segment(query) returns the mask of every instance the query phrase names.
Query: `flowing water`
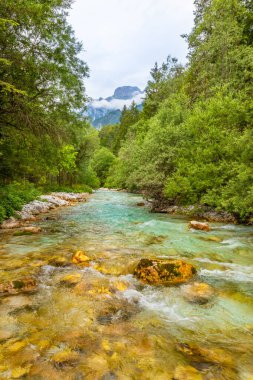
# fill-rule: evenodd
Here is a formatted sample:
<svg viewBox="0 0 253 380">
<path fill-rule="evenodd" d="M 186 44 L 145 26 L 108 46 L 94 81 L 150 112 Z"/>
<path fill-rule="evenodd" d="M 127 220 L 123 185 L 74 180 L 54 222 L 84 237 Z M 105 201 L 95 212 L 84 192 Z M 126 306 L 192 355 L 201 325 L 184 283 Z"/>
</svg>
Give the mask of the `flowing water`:
<svg viewBox="0 0 253 380">
<path fill-rule="evenodd" d="M 253 227 L 216 224 L 210 233 L 188 230 L 188 220 L 180 217 L 150 213 L 148 207 L 137 207 L 136 203 L 142 199 L 138 195 L 109 191 L 98 191 L 85 203 L 51 212 L 48 217 L 36 223 L 42 228 L 43 233 L 29 236 L 18 236 L 14 233 L 1 232 L 0 259 L 0 270 L 1 282 L 28 277 L 36 278 L 38 285 L 37 292 L 7 296 L 0 298 L 0 379 L 89 379 L 111 380 L 116 379 L 201 380 L 253 380 Z M 193 303 L 185 296 L 184 286 L 168 287 L 144 285 L 131 275 L 137 263 L 142 257 L 181 258 L 195 266 L 199 274 L 193 281 L 208 283 L 216 294 L 205 304 Z M 89 267 L 71 264 L 72 254 L 81 249 L 92 259 Z"/>
</svg>

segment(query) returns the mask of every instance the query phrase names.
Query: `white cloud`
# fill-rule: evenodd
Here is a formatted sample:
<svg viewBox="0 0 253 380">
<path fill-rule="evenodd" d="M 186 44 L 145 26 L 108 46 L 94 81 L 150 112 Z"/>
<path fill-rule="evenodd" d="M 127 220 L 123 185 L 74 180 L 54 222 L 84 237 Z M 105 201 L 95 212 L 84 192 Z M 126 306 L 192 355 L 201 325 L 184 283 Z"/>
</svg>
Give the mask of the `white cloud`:
<svg viewBox="0 0 253 380">
<path fill-rule="evenodd" d="M 88 64 L 90 68 L 90 79 L 86 80 L 87 94 L 96 98 L 110 96 L 116 87 L 127 85 L 137 86 L 143 89 L 149 77 L 149 71 L 156 61 L 163 62 L 169 54 L 178 57 L 180 61 L 185 61 L 187 50 L 186 42 L 179 35 L 190 32 L 193 22 L 193 0 L 76 0 L 70 13 L 70 21 L 79 40 L 83 41 L 85 51 L 81 56 Z"/>
<path fill-rule="evenodd" d="M 92 106 L 95 108 L 99 108 L 102 107 L 108 109 L 115 110 L 113 109 L 118 109 L 122 110 L 125 104 L 128 108 L 134 100 L 137 105 L 142 104 L 144 95 L 143 94 L 139 94 L 130 99 L 126 100 L 120 99 L 113 99 L 110 101 L 105 100 L 107 99 L 97 100 L 96 100 L 92 102 Z"/>
</svg>

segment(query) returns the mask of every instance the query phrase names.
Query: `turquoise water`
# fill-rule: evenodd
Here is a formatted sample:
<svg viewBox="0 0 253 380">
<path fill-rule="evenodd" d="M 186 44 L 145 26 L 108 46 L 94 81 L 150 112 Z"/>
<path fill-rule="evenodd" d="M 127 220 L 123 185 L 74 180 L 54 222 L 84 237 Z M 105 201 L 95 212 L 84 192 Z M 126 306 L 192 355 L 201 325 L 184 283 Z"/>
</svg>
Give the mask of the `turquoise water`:
<svg viewBox="0 0 253 380">
<path fill-rule="evenodd" d="M 0 378 L 55 379 L 202 379 L 206 380 L 227 379 L 253 380 L 253 227 L 213 224 L 211 233 L 188 230 L 188 220 L 181 217 L 150 213 L 148 207 L 137 207 L 140 196 L 111 191 L 98 191 L 85 203 L 51 212 L 49 216 L 55 220 L 42 220 L 37 222 L 43 231 L 40 235 L 18 236 L 1 231 L 1 261 L 0 274 L 3 281 L 33 276 L 39 283 L 38 291 L 33 294 L 21 294 L 0 299 Z M 198 275 L 192 281 L 209 284 L 215 295 L 205 304 L 194 303 L 185 297 L 184 286 L 172 287 L 156 287 L 142 284 L 131 275 L 141 257 L 181 258 L 197 267 Z M 91 259 L 91 266 L 82 267 L 71 264 L 72 253 L 82 249 Z M 63 257 L 69 265 L 57 268 L 50 260 Z M 75 277 L 74 284 L 67 284 L 66 277 Z"/>
</svg>

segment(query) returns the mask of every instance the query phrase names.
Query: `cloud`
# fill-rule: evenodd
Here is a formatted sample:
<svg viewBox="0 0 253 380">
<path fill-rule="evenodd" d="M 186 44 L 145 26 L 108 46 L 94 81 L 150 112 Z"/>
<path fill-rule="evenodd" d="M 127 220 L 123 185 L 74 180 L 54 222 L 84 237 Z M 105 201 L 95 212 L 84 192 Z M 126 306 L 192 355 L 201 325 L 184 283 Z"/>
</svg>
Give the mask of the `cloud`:
<svg viewBox="0 0 253 380">
<path fill-rule="evenodd" d="M 96 100 L 92 102 L 93 109 L 94 108 L 103 108 L 101 107 L 111 110 L 120 109 L 121 111 L 125 104 L 128 108 L 132 103 L 134 100 L 137 105 L 138 105 L 142 103 L 143 102 L 144 94 L 137 94 L 131 99 L 126 100 L 120 99 L 112 99 L 110 102 L 105 99 L 100 100 Z"/>
<path fill-rule="evenodd" d="M 185 62 L 187 51 L 187 45 L 180 35 L 189 32 L 193 24 L 193 0 L 75 0 L 69 19 L 79 40 L 83 41 L 85 51 L 82 53 L 82 57 L 88 64 L 90 68 L 90 79 L 86 80 L 87 94 L 96 98 L 101 96 L 106 97 L 111 95 L 116 87 L 127 85 L 135 85 L 141 88 L 145 88 L 150 71 L 156 60 L 161 64 L 169 54 L 178 57 L 180 61 Z"/>
</svg>

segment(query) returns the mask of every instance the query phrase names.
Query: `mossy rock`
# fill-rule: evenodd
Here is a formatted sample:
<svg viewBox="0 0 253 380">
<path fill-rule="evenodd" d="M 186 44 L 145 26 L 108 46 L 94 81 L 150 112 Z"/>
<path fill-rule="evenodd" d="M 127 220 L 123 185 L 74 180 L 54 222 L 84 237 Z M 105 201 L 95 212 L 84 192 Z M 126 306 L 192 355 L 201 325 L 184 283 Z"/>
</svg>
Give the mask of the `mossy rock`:
<svg viewBox="0 0 253 380">
<path fill-rule="evenodd" d="M 166 260 L 158 259 L 141 259 L 136 268 L 134 274 L 137 278 L 146 283 L 154 285 L 164 285 L 168 286 L 171 285 L 175 285 L 186 282 L 196 273 L 196 269 L 192 265 L 181 260 L 170 259 Z"/>
<path fill-rule="evenodd" d="M 0 295 L 9 295 L 23 293 L 32 293 L 36 291 L 37 289 L 37 284 L 35 279 L 31 278 L 25 278 L 23 279 L 13 280 L 6 283 L 0 283 Z"/>
</svg>

